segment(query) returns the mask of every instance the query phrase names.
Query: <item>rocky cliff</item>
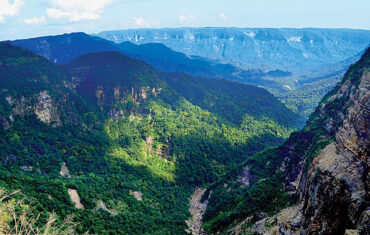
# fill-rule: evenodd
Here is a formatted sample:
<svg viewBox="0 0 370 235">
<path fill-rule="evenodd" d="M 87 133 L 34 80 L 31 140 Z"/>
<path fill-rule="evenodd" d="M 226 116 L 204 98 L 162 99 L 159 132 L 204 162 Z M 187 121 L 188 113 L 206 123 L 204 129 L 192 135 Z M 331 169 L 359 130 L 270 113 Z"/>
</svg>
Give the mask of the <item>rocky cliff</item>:
<svg viewBox="0 0 370 235">
<path fill-rule="evenodd" d="M 143 29 L 108 31 L 99 33 L 98 36 L 111 40 L 117 43 L 128 41 L 138 44 L 151 43 L 161 43 L 174 50 L 190 55 L 199 56 L 224 63 L 230 63 L 245 68 L 279 69 L 297 72 L 302 70 L 306 75 L 308 70 L 317 71 L 324 69 L 329 65 L 345 61 L 364 50 L 368 45 L 370 38 L 370 32 L 361 30 L 339 29 L 316 29 L 312 28 L 302 29 L 275 29 L 253 28 L 179 28 L 177 29 Z"/>
<path fill-rule="evenodd" d="M 369 194 L 368 187 L 370 180 L 368 173 L 369 167 L 370 131 L 369 127 L 370 115 L 370 73 L 369 69 L 370 59 L 369 49 L 360 62 L 347 73 L 347 78 L 332 95 L 327 98 L 328 103 L 323 103 L 319 108 L 320 116 L 327 115 L 328 110 L 325 106 L 331 106 L 333 102 L 342 101 L 341 108 L 337 110 L 336 121 L 339 125 L 332 125 L 333 120 L 328 120 L 324 124 L 326 128 L 332 135 L 334 140 L 320 152 L 301 179 L 298 191 L 301 201 L 302 223 L 299 229 L 309 234 L 328 233 L 334 234 L 343 233 L 348 229 L 357 230 L 362 234 L 370 233 L 369 220 Z M 359 65 L 365 66 L 359 69 Z"/>
<path fill-rule="evenodd" d="M 215 192 L 210 199 L 209 208 L 206 213 L 206 221 L 208 232 L 222 231 L 234 234 L 242 234 L 248 232 L 271 234 L 342 234 L 351 232 L 357 234 L 369 234 L 369 174 L 369 165 L 370 133 L 369 129 L 370 111 L 370 49 L 368 49 L 359 61 L 350 67 L 343 79 L 320 103 L 302 131 L 293 134 L 282 146 L 262 152 L 249 159 L 240 167 L 227 175 L 226 179 L 211 187 Z M 254 200 L 253 191 L 261 182 L 268 180 L 282 181 L 282 190 L 296 198 L 297 202 L 281 203 L 285 194 L 278 190 L 280 186 L 276 185 L 276 191 L 267 197 L 269 188 L 265 186 L 259 192 L 259 198 L 254 202 L 263 203 L 260 198 L 267 198 L 272 199 L 265 206 L 249 204 L 243 200 Z M 229 213 L 228 220 L 218 215 L 222 213 Z M 225 228 L 216 227 L 216 223 L 226 223 Z M 261 212 L 268 212 L 268 215 L 261 216 Z M 233 203 L 235 207 L 229 207 Z M 245 194 L 244 198 L 239 196 Z"/>
</svg>

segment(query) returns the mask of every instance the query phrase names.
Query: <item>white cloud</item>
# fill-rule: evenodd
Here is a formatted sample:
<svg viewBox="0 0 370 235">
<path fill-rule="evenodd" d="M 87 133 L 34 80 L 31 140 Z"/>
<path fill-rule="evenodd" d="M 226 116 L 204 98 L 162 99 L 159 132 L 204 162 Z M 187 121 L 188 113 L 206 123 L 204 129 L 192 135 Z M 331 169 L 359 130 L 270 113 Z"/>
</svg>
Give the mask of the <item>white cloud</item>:
<svg viewBox="0 0 370 235">
<path fill-rule="evenodd" d="M 179 17 L 179 21 L 182 23 L 183 22 L 187 19 L 187 17 L 183 15 L 180 15 Z"/>
<path fill-rule="evenodd" d="M 134 22 L 136 26 L 143 26 L 147 24 L 145 19 L 142 17 L 133 17 Z"/>
<path fill-rule="evenodd" d="M 224 21 L 228 21 L 228 17 L 222 12 L 221 11 L 220 16 Z"/>
<path fill-rule="evenodd" d="M 23 21 L 27 24 L 45 24 L 47 23 L 45 17 L 43 16 L 41 17 L 35 17 L 27 19 L 26 19 Z"/>
<path fill-rule="evenodd" d="M 65 18 L 71 22 L 75 22 L 85 20 L 95 20 L 100 18 L 104 8 L 114 2 L 116 0 L 51 0 L 53 7 L 46 10 L 47 13 L 50 18 L 60 19 Z"/>
<path fill-rule="evenodd" d="M 197 17 L 193 14 L 186 15 L 182 14 L 179 16 L 179 20 L 181 24 L 182 23 L 189 20 L 195 19 Z"/>
<path fill-rule="evenodd" d="M 134 22 L 135 26 L 140 27 L 156 27 L 160 26 L 160 25 L 159 21 L 153 20 L 149 21 L 145 19 L 141 16 L 139 17 L 134 17 L 132 18 Z"/>
<path fill-rule="evenodd" d="M 12 3 L 8 0 L 0 0 L 0 22 L 4 22 L 5 20 L 4 18 L 7 16 L 14 16 L 18 14 L 19 14 L 20 10 L 25 4 L 22 0 L 14 0 Z"/>
</svg>

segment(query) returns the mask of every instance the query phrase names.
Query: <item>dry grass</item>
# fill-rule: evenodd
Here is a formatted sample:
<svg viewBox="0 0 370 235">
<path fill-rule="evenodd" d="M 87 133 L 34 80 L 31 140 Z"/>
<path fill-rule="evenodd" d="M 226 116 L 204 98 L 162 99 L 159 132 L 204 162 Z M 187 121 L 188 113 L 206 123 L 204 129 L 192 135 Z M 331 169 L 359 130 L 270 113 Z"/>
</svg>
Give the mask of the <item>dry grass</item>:
<svg viewBox="0 0 370 235">
<path fill-rule="evenodd" d="M 32 214 L 30 207 L 24 203 L 24 200 L 15 200 L 14 195 L 20 192 L 19 191 L 9 192 L 1 188 L 0 189 L 0 235 L 44 235 L 75 234 L 74 228 L 76 227 L 71 216 L 67 217 L 62 223 L 58 223 L 56 214 L 52 213 L 49 217 L 46 223 L 42 226 L 35 226 L 39 221 L 40 215 L 36 215 Z"/>
</svg>

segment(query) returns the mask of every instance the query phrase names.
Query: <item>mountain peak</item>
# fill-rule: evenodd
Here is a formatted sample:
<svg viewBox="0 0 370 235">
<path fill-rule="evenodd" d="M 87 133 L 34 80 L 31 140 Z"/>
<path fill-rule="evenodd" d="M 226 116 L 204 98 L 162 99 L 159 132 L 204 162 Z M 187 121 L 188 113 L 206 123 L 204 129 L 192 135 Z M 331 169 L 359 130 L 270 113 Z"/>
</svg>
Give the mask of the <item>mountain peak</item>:
<svg viewBox="0 0 370 235">
<path fill-rule="evenodd" d="M 109 51 L 113 51 L 118 50 L 114 45 L 114 43 L 105 40 L 99 37 L 91 36 L 81 32 L 76 32 L 78 33 L 73 33 L 54 36 L 43 37 L 21 40 L 10 41 L 11 44 L 30 50 L 41 56 L 42 56 L 55 63 L 61 64 L 65 64 L 82 55 L 87 53 Z"/>
</svg>

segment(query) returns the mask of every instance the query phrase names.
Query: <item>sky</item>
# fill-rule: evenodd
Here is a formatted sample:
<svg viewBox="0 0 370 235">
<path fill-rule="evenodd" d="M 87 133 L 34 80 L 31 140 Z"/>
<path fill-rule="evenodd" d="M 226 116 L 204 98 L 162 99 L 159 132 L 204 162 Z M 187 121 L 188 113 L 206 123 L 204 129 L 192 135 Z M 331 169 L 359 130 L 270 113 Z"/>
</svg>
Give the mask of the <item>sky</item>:
<svg viewBox="0 0 370 235">
<path fill-rule="evenodd" d="M 370 0 L 42 0 L 0 0 L 0 40 L 9 40 L 76 32 L 96 33 L 107 30 L 146 28 L 206 27 L 244 27 L 249 28 L 260 27 L 277 28 L 281 27 L 294 28 L 314 27 L 325 28 L 353 28 L 370 30 Z"/>
</svg>

